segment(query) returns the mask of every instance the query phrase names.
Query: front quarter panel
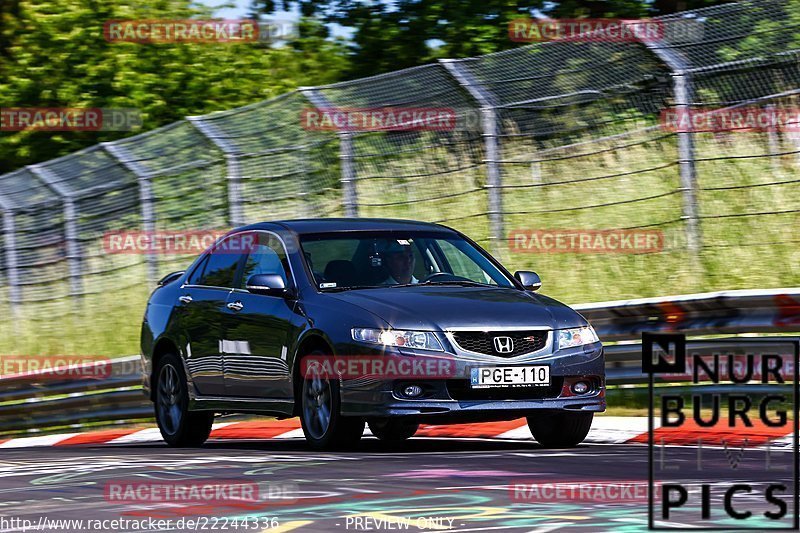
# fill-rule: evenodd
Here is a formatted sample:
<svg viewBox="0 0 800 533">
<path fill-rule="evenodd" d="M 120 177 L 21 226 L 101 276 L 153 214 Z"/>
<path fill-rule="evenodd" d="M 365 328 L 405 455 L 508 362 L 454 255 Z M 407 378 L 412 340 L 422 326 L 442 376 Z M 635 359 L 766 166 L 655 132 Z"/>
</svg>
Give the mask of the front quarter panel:
<svg viewBox="0 0 800 533">
<path fill-rule="evenodd" d="M 354 327 L 380 328 L 386 329 L 390 326 L 386 321 L 372 313 L 355 305 L 332 298 L 324 294 L 314 294 L 301 304 L 308 320 L 309 329 L 302 334 L 298 340 L 295 355 L 298 347 L 310 336 L 315 335 L 325 340 L 333 349 L 335 355 L 354 355 L 363 352 L 363 344 L 356 343 L 352 340 L 351 331 Z"/>
<path fill-rule="evenodd" d="M 541 304 L 547 306 L 553 320 L 554 329 L 563 329 L 583 326 L 588 325 L 588 321 L 576 311 L 570 307 L 550 297 L 540 294 L 533 294 L 534 299 Z"/>
<path fill-rule="evenodd" d="M 140 342 L 143 370 L 143 386 L 145 393 L 150 394 L 150 377 L 153 371 L 152 365 L 155 346 L 159 340 L 165 337 L 170 337 L 170 328 L 174 315 L 175 302 L 182 282 L 182 278 L 164 286 L 157 287 L 151 295 L 146 306 L 142 325 Z M 175 344 L 180 346 L 179 342 Z"/>
</svg>

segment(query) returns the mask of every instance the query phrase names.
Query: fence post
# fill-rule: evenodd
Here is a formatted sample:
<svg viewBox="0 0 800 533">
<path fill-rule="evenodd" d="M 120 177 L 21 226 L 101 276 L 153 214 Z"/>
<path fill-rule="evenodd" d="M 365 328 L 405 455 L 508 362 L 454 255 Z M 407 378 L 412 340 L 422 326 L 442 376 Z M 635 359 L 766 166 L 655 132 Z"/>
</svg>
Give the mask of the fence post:
<svg viewBox="0 0 800 533">
<path fill-rule="evenodd" d="M 5 259 L 7 277 L 9 288 L 9 303 L 12 316 L 17 317 L 19 313 L 20 292 L 16 240 L 16 232 L 13 208 L 6 200 L 0 197 L 0 207 L 3 211 L 3 225 L 4 237 Z"/>
<path fill-rule="evenodd" d="M 767 128 L 767 139 L 769 152 L 771 156 L 770 159 L 773 171 L 776 175 L 782 175 L 782 169 L 780 153 L 781 152 L 780 141 L 777 131 L 779 129 L 775 126 Z M 776 105 L 770 104 L 765 107 L 773 121 L 775 120 L 775 116 Z M 776 125 L 778 123 L 772 122 Z"/>
<path fill-rule="evenodd" d="M 682 217 L 686 222 L 687 248 L 696 255 L 701 250 L 701 237 L 699 219 L 699 211 L 697 197 L 697 185 L 694 150 L 694 132 L 679 131 L 677 135 L 678 141 L 678 158 L 680 173 L 681 188 L 683 199 L 683 213 Z M 666 64 L 671 71 L 676 111 L 680 115 L 689 115 L 692 111 L 693 96 L 691 76 L 688 65 L 685 59 L 668 48 L 664 44 L 645 39 L 640 42 L 662 61 Z"/>
<path fill-rule="evenodd" d="M 191 116 L 186 119 L 206 138 L 223 152 L 226 161 L 227 175 L 227 187 L 229 207 L 229 222 L 234 228 L 245 224 L 243 213 L 241 190 L 241 168 L 237 155 L 239 151 L 225 139 L 223 134 L 211 123 L 204 121 L 203 116 Z"/>
<path fill-rule="evenodd" d="M 485 162 L 487 166 L 487 187 L 489 208 L 490 236 L 492 243 L 492 251 L 497 255 L 501 255 L 504 239 L 504 223 L 502 201 L 502 178 L 500 168 L 499 120 L 496 111 L 497 105 L 493 96 L 468 70 L 463 67 L 462 60 L 448 59 L 439 59 L 440 63 L 480 106 L 482 122 L 482 133 L 485 149 Z"/>
<path fill-rule="evenodd" d="M 152 237 L 155 232 L 155 217 L 153 205 L 154 201 L 149 171 L 136 161 L 134 157 L 124 148 L 109 142 L 101 142 L 101 146 L 108 154 L 125 168 L 136 176 L 139 186 L 140 207 L 142 219 L 142 227 L 146 234 Z M 150 285 L 154 285 L 158 279 L 158 258 L 156 253 L 147 253 L 146 257 L 147 267 L 147 280 Z"/>
<path fill-rule="evenodd" d="M 48 169 L 40 165 L 31 165 L 26 167 L 62 199 L 65 229 L 66 256 L 69 267 L 70 289 L 70 295 L 75 298 L 83 295 L 82 278 L 81 253 L 78 239 L 77 222 L 77 211 L 72 194 L 65 188 L 61 184 L 58 176 Z"/>
<path fill-rule="evenodd" d="M 343 188 L 343 201 L 346 217 L 358 217 L 358 199 L 356 185 L 356 176 L 354 162 L 353 134 L 349 132 L 339 132 L 341 168 L 342 173 L 341 180 Z"/>
<path fill-rule="evenodd" d="M 338 131 L 340 150 L 339 156 L 341 163 L 341 176 L 340 181 L 342 185 L 345 216 L 350 217 L 358 217 L 358 197 L 356 183 L 356 176 L 354 156 L 353 134 L 348 131 Z M 298 89 L 316 109 L 332 109 L 336 107 L 315 87 L 302 87 Z"/>
</svg>

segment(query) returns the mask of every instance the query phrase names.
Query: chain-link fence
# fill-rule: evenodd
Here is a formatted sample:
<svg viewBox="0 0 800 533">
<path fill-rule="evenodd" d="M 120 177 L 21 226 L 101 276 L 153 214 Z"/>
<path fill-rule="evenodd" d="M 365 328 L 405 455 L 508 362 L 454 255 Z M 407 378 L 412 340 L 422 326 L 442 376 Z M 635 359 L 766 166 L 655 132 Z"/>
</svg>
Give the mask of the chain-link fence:
<svg viewBox="0 0 800 533">
<path fill-rule="evenodd" d="M 551 41 L 476 58 L 453 60 L 323 87 L 303 88 L 275 99 L 226 112 L 197 117 L 0 176 L 0 204 L 4 223 L 0 259 L 0 279 L 8 294 L 8 312 L 17 317 L 8 338 L 61 338 L 66 324 L 82 332 L 95 328 L 109 336 L 135 339 L 142 302 L 158 276 L 184 267 L 192 258 L 178 255 L 109 253 L 103 237 L 120 230 L 164 231 L 228 228 L 259 220 L 335 216 L 408 218 L 438 222 L 460 229 L 500 257 L 511 268 L 531 268 L 542 274 L 549 293 L 574 302 L 725 288 L 792 285 L 800 278 L 800 177 L 800 127 L 690 131 L 665 127 L 664 112 L 716 108 L 800 109 L 800 3 L 795 0 L 760 0 L 713 7 L 656 19 L 667 29 L 660 38 L 633 42 L 591 41 Z M 451 109 L 457 116 L 456 127 L 442 131 L 382 129 L 368 130 L 309 128 L 300 119 L 308 109 Z M 604 231 L 609 229 L 659 231 L 664 243 L 653 253 L 587 253 L 583 249 L 541 254 L 509 237 L 530 230 Z"/>
</svg>

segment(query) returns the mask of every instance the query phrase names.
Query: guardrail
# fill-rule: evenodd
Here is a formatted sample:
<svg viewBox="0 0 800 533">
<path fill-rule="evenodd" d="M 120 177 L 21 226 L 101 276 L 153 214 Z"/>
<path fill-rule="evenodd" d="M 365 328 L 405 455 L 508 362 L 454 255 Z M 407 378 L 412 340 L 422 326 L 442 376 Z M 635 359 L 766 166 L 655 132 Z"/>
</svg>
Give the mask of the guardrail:
<svg viewBox="0 0 800 533">
<path fill-rule="evenodd" d="M 88 364 L 44 370 L 0 378 L 0 433 L 34 432 L 48 429 L 81 427 L 93 423 L 123 423 L 129 421 L 147 419 L 153 416 L 152 404 L 146 400 L 141 389 L 141 360 L 139 356 L 129 356 L 108 360 L 103 360 Z"/>
<path fill-rule="evenodd" d="M 678 332 L 688 335 L 715 335 L 765 333 L 800 333 L 800 288 L 732 291 L 587 304 L 573 306 L 592 323 L 603 341 L 635 341 L 643 331 Z M 94 423 L 119 423 L 153 418 L 153 407 L 141 392 L 141 363 L 139 355 L 92 363 L 103 366 L 102 372 L 85 372 L 90 377 L 61 379 L 57 371 L 44 371 L 22 376 L 0 377 L 0 434 L 5 434 L 80 427 Z M 636 343 L 606 346 L 606 370 L 608 385 L 634 385 L 646 382 L 647 378 L 641 371 L 641 345 Z"/>
<path fill-rule="evenodd" d="M 711 335 L 726 334 L 800 332 L 800 288 L 781 288 L 765 290 L 737 290 L 655 298 L 612 301 L 572 306 L 590 321 L 603 341 L 621 341 L 639 338 L 642 331 L 659 332 L 680 332 L 689 335 Z"/>
</svg>

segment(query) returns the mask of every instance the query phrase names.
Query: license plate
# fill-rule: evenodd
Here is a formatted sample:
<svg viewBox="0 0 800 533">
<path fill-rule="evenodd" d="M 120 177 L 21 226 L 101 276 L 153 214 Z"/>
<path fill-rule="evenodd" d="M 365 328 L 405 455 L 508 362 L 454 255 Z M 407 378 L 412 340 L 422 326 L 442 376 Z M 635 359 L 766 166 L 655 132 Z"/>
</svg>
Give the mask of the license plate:
<svg viewBox="0 0 800 533">
<path fill-rule="evenodd" d="M 550 371 L 549 366 L 543 366 L 515 366 L 475 367 L 470 369 L 471 373 L 471 388 L 510 387 L 550 386 Z"/>
</svg>

